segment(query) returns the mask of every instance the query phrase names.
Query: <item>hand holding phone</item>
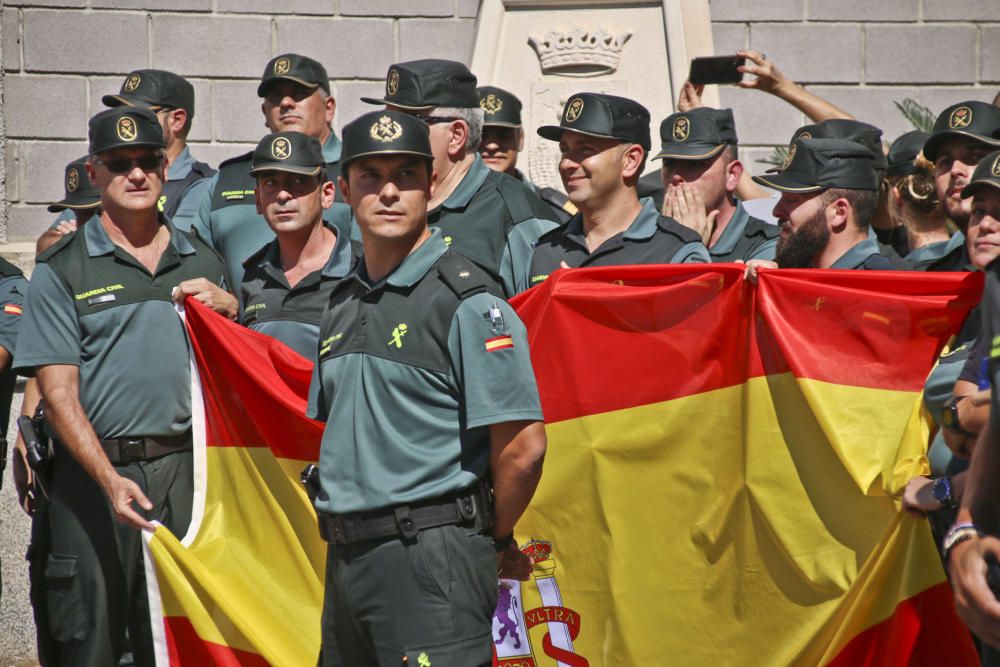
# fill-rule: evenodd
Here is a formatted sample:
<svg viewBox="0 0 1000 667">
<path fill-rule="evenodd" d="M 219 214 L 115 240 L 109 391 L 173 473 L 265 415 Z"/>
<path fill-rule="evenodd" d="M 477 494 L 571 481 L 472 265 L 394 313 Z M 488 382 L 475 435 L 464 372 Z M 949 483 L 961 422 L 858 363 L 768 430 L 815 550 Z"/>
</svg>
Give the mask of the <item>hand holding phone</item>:
<svg viewBox="0 0 1000 667">
<path fill-rule="evenodd" d="M 742 80 L 742 72 L 738 69 L 745 63 L 745 58 L 737 55 L 729 55 L 725 56 L 697 57 L 691 60 L 689 75 L 689 80 L 693 85 L 718 84 L 736 84 Z"/>
</svg>

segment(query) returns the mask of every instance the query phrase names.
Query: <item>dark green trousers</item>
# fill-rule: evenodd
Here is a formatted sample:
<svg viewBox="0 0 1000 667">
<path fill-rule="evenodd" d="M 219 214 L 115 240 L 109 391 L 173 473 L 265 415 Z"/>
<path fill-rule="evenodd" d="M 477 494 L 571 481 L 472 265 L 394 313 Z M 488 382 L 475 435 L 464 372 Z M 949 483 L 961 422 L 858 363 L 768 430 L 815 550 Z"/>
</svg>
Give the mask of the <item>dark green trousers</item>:
<svg viewBox="0 0 1000 667">
<path fill-rule="evenodd" d="M 492 623 L 497 597 L 496 556 L 492 541 L 471 528 L 448 526 L 420 532 L 412 542 L 394 539 L 330 546 L 328 552 L 325 597 L 322 618 L 322 650 L 320 663 L 325 667 L 473 667 L 492 664 Z"/>
<path fill-rule="evenodd" d="M 58 646 L 58 665 L 66 666 L 116 665 L 125 649 L 126 626 L 137 666 L 155 665 L 152 643 L 140 531 L 127 527 L 113 518 L 108 501 L 98 486 L 61 447 L 55 460 L 49 489 L 50 499 L 48 510 L 50 551 L 45 566 L 45 590 L 51 638 Z M 188 450 L 155 459 L 116 467 L 119 474 L 136 482 L 154 505 L 153 510 L 145 514 L 147 519 L 159 521 L 181 538 L 190 522 L 193 489 L 192 456 Z"/>
</svg>

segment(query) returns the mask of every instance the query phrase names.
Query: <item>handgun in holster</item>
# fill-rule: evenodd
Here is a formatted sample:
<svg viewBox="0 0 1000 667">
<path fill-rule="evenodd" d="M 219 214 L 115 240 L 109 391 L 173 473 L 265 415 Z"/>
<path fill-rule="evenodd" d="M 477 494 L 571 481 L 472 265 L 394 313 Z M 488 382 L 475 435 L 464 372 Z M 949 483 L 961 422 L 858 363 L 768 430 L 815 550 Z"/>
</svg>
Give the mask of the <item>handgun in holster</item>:
<svg viewBox="0 0 1000 667">
<path fill-rule="evenodd" d="M 306 491 L 307 495 L 313 504 L 318 496 L 320 486 L 319 479 L 319 470 L 317 466 L 313 464 L 308 464 L 302 471 L 300 475 L 300 480 Z"/>
<path fill-rule="evenodd" d="M 45 488 L 50 473 L 53 454 L 51 439 L 47 436 L 44 426 L 45 416 L 43 404 L 39 403 L 33 417 L 22 416 L 17 419 L 17 424 L 25 445 L 27 462 L 33 472 L 33 478 L 40 491 L 47 497 Z"/>
</svg>

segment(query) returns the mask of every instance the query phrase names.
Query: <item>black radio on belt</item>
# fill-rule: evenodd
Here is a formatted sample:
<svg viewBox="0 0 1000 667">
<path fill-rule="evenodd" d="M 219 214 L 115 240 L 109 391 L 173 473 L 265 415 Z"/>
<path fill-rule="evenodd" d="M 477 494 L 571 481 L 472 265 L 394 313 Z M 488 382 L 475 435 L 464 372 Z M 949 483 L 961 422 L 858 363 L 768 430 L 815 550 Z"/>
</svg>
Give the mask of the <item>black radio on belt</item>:
<svg viewBox="0 0 1000 667">
<path fill-rule="evenodd" d="M 33 417 L 22 416 L 18 418 L 17 424 L 25 444 L 27 463 L 34 471 L 42 473 L 48 470 L 52 457 L 51 440 L 44 434 L 43 423 L 45 418 L 43 404 L 39 403 Z"/>
</svg>

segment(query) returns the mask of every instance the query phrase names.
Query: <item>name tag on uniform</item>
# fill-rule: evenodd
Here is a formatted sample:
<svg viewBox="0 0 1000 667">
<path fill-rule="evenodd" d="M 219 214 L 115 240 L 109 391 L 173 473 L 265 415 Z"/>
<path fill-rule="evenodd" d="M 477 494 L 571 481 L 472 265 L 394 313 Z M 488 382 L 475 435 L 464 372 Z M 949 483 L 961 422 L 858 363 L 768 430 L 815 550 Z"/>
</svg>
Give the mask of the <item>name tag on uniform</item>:
<svg viewBox="0 0 1000 667">
<path fill-rule="evenodd" d="M 107 294 L 99 296 L 93 297 L 88 299 L 87 302 L 89 306 L 94 306 L 102 304 L 116 301 L 116 296 L 113 294 Z"/>
</svg>

